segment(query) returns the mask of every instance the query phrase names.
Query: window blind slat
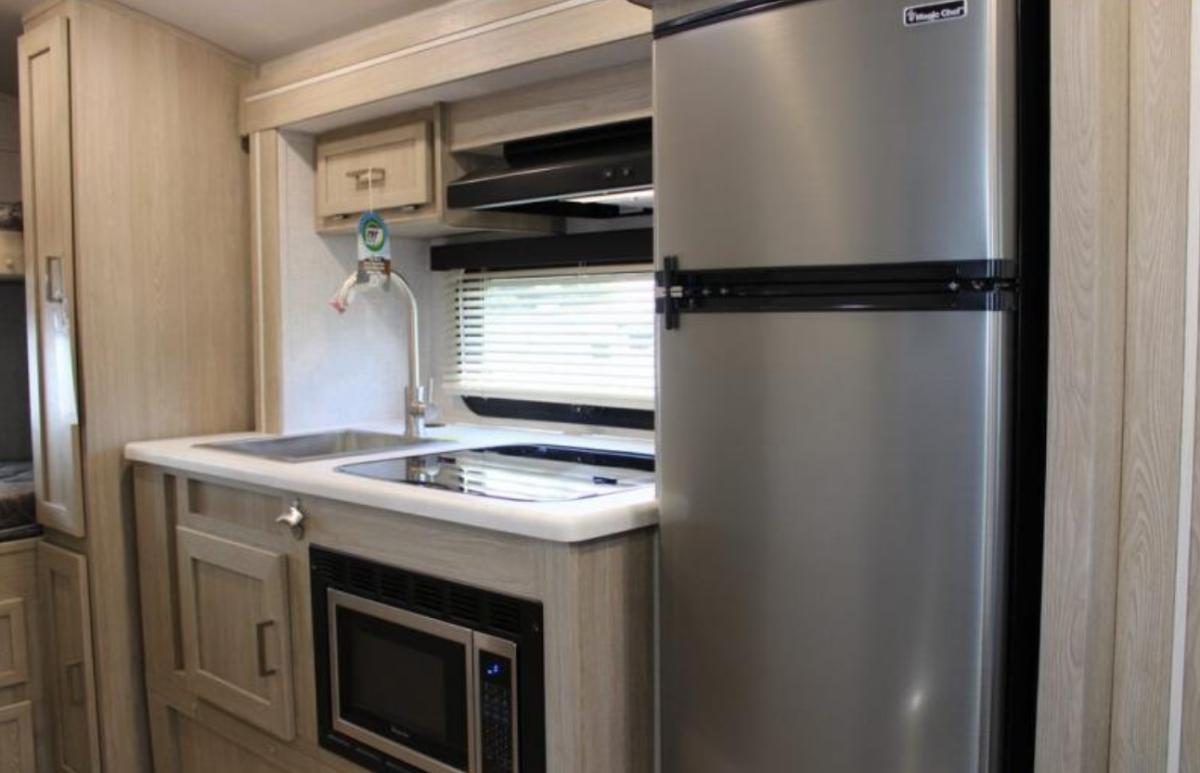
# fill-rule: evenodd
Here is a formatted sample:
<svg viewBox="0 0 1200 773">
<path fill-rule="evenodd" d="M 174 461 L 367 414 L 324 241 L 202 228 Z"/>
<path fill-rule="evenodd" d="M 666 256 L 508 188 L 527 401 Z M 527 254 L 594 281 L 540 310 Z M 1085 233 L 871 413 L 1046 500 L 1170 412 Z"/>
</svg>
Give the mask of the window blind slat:
<svg viewBox="0 0 1200 773">
<path fill-rule="evenodd" d="M 448 340 L 446 388 L 463 395 L 651 409 L 654 401 L 654 307 L 652 274 L 648 270 L 563 273 L 563 269 L 516 274 L 456 274 L 449 283 L 450 333 Z"/>
</svg>

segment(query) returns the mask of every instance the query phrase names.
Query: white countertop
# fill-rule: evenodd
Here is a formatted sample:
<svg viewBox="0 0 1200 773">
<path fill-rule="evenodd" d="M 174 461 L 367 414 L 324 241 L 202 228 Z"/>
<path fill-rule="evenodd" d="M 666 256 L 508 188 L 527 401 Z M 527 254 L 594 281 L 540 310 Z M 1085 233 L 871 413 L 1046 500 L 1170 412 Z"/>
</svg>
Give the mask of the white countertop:
<svg viewBox="0 0 1200 773">
<path fill-rule="evenodd" d="M 125 450 L 126 459 L 301 495 L 309 495 L 475 527 L 558 542 L 577 542 L 613 535 L 656 524 L 658 517 L 654 486 L 579 500 L 556 502 L 520 502 L 488 498 L 427 487 L 364 478 L 337 472 L 334 468 L 348 463 L 420 455 L 494 445 L 529 443 L 653 453 L 653 442 L 634 439 L 458 424 L 429 429 L 428 436 L 444 441 L 412 448 L 299 463 L 275 461 L 198 445 L 228 440 L 269 436 L 257 432 L 128 443 Z M 379 424 L 355 428 L 376 431 L 403 432 L 402 424 Z"/>
</svg>

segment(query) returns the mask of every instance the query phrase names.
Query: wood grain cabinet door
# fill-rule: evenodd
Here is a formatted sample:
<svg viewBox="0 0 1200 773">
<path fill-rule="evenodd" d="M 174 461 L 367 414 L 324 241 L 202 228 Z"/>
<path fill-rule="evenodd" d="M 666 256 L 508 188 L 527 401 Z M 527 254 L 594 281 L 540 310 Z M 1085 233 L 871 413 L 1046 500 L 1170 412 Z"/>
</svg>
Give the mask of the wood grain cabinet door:
<svg viewBox="0 0 1200 773">
<path fill-rule="evenodd" d="M 317 148 L 317 218 L 345 215 L 355 215 L 373 208 L 379 210 L 421 206 L 432 202 L 432 170 L 429 135 L 430 122 L 418 121 L 397 127 L 346 138 L 319 142 Z"/>
<path fill-rule="evenodd" d="M 287 566 L 286 555 L 177 526 L 184 656 L 190 687 L 197 696 L 288 741 L 294 737 L 294 718 Z"/>
<path fill-rule="evenodd" d="M 36 25 L 21 36 L 19 43 L 19 76 L 28 327 L 28 345 L 38 519 L 43 525 L 79 537 L 85 536 L 80 460 L 80 428 L 75 327 L 71 132 L 68 21 L 59 15 Z"/>
<path fill-rule="evenodd" d="M 0 601 L 0 688 L 24 684 L 29 680 L 28 642 L 24 600 L 19 598 Z"/>
<path fill-rule="evenodd" d="M 34 755 L 33 715 L 32 705 L 29 700 L 5 707 L 0 708 L 0 771 L 7 773 L 35 773 L 36 769 Z"/>
<path fill-rule="evenodd" d="M 99 739 L 95 699 L 90 610 L 86 559 L 82 556 L 43 542 L 38 547 L 39 585 L 43 608 L 45 660 L 51 689 L 54 736 L 54 770 L 58 773 L 99 773 Z"/>
</svg>

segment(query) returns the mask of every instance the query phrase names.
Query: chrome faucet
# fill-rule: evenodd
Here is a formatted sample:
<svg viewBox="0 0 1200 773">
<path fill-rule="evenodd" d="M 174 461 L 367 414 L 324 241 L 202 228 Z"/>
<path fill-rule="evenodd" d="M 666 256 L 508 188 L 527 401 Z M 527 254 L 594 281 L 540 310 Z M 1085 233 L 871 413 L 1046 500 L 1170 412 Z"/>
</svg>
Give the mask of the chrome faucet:
<svg viewBox="0 0 1200 773">
<path fill-rule="evenodd" d="M 391 276 L 402 290 L 407 303 L 408 317 L 408 347 L 407 351 L 408 383 L 404 390 L 405 418 L 405 438 L 415 441 L 425 436 L 427 418 L 436 407 L 432 401 L 433 383 L 432 378 L 427 385 L 421 383 L 419 364 L 419 330 L 417 302 L 413 291 L 401 274 L 391 269 Z M 347 279 L 330 305 L 343 314 L 348 307 L 352 297 L 352 291 L 362 283 L 373 287 L 379 285 L 372 281 L 363 272 L 358 272 Z"/>
<path fill-rule="evenodd" d="M 391 276 L 403 290 L 406 298 L 408 311 L 408 383 L 404 389 L 405 412 L 405 437 L 411 440 L 419 439 L 425 436 L 427 418 L 433 405 L 432 401 L 433 383 L 431 378 L 428 385 L 421 383 L 419 365 L 419 329 L 417 301 L 411 288 L 401 274 L 392 269 Z"/>
</svg>

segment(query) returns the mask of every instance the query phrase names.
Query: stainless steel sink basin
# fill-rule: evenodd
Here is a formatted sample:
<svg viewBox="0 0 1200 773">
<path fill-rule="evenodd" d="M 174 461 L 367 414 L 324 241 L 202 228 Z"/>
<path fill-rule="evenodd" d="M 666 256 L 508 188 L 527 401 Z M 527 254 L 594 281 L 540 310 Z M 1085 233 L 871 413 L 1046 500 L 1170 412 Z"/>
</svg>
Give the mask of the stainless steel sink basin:
<svg viewBox="0 0 1200 773">
<path fill-rule="evenodd" d="M 397 450 L 445 441 L 438 439 L 409 440 L 402 435 L 354 430 L 335 431 L 268 438 L 252 438 L 240 440 L 199 444 L 203 447 L 234 452 L 271 460 L 294 463 Z"/>
</svg>

